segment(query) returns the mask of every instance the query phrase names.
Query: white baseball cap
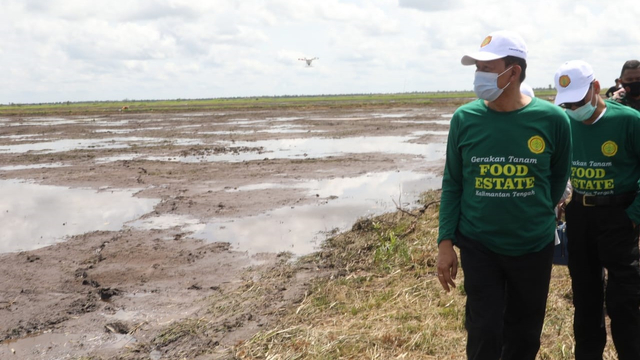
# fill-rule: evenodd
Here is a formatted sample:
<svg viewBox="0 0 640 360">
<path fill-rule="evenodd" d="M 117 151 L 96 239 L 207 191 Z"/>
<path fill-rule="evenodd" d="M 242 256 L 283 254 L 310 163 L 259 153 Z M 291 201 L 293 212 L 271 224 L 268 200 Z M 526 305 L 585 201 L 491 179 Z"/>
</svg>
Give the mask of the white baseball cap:
<svg viewBox="0 0 640 360">
<path fill-rule="evenodd" d="M 565 103 L 572 103 L 577 102 L 583 99 L 590 88 L 591 84 L 594 80 L 594 73 L 592 67 L 584 61 L 580 60 L 565 61 L 556 72 L 554 78 L 557 94 L 554 103 L 557 105 Z"/>
<path fill-rule="evenodd" d="M 462 65 L 475 65 L 475 61 L 487 61 L 499 59 L 508 56 L 515 56 L 526 60 L 528 50 L 524 41 L 521 36 L 514 32 L 506 30 L 491 32 L 482 42 L 478 51 L 473 53 L 468 54 L 462 57 L 461 61 Z"/>
</svg>

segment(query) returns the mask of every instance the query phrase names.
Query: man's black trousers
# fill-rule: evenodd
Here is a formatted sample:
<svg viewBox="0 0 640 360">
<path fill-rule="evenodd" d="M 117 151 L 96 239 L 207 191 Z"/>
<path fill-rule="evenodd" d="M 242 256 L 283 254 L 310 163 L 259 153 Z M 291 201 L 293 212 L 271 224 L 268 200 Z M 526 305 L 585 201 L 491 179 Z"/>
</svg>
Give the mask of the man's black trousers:
<svg viewBox="0 0 640 360">
<path fill-rule="evenodd" d="M 540 346 L 540 336 L 544 320 L 553 256 L 553 234 L 549 234 L 549 244 L 541 251 L 520 256 L 504 256 L 491 251 L 476 241 L 458 234 L 456 244 L 460 250 L 461 265 L 464 272 L 464 288 L 467 295 L 465 326 L 468 333 L 467 348 L 467 358 L 475 360 L 534 360 Z"/>
<path fill-rule="evenodd" d="M 625 206 L 585 206 L 579 201 L 571 201 L 567 207 L 565 216 L 569 258 L 568 265 L 572 281 L 574 308 L 574 330 L 576 345 L 576 360 L 602 360 L 606 342 L 605 309 L 611 321 L 611 335 L 620 360 L 640 360 L 640 274 L 638 240 L 638 227 L 634 228 L 632 223 L 625 211 Z"/>
</svg>

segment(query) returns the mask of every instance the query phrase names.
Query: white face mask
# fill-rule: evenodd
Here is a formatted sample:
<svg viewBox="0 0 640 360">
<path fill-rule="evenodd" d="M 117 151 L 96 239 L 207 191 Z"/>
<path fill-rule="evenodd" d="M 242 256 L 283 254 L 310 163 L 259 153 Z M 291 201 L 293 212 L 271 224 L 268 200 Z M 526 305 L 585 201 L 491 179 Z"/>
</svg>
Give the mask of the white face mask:
<svg viewBox="0 0 640 360">
<path fill-rule="evenodd" d="M 474 81 L 474 91 L 478 98 L 483 99 L 489 101 L 493 101 L 497 99 L 502 93 L 510 84 L 510 82 L 503 88 L 498 88 L 497 81 L 498 77 L 510 70 L 514 67 L 512 66 L 503 72 L 499 74 L 487 72 L 476 71 Z"/>
<path fill-rule="evenodd" d="M 580 107 L 574 110 L 568 109 L 565 110 L 568 116 L 573 120 L 580 121 L 584 121 L 588 119 L 592 116 L 595 111 L 597 107 L 592 104 L 593 100 L 593 95 L 595 95 L 595 92 L 593 92 L 591 99 L 586 103 Z"/>
</svg>

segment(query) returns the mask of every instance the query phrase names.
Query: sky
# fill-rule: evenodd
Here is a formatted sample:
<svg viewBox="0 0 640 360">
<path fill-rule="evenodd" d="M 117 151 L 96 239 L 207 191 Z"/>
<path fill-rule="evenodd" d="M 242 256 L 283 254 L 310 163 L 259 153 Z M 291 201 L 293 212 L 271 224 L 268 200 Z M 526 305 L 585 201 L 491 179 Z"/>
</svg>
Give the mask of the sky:
<svg viewBox="0 0 640 360">
<path fill-rule="evenodd" d="M 154 0 L 0 0 L 0 104 L 78 101 L 192 99 L 261 96 L 384 93 L 472 90 L 475 67 L 460 65 L 461 56 L 478 49 L 481 42 L 492 31 L 507 29 L 520 33 L 529 48 L 527 82 L 535 88 L 552 86 L 554 73 L 564 61 L 580 59 L 591 63 L 603 89 L 613 85 L 625 60 L 640 59 L 640 8 L 635 0 L 602 1 L 598 0 L 444 0 Z M 310 67 L 298 59 L 317 57 Z"/>
</svg>

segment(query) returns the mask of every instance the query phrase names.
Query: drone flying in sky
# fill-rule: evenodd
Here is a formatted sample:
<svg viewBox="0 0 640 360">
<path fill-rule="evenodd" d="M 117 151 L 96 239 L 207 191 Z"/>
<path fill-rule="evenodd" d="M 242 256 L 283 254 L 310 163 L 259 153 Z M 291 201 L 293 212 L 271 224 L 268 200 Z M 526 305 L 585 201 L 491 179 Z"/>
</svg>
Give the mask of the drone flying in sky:
<svg viewBox="0 0 640 360">
<path fill-rule="evenodd" d="M 313 66 L 311 65 L 313 60 L 316 60 L 320 58 L 315 57 L 313 58 L 309 58 L 309 59 L 305 58 L 301 58 L 297 59 L 300 60 L 305 61 L 308 67 L 309 67 Z"/>
</svg>

